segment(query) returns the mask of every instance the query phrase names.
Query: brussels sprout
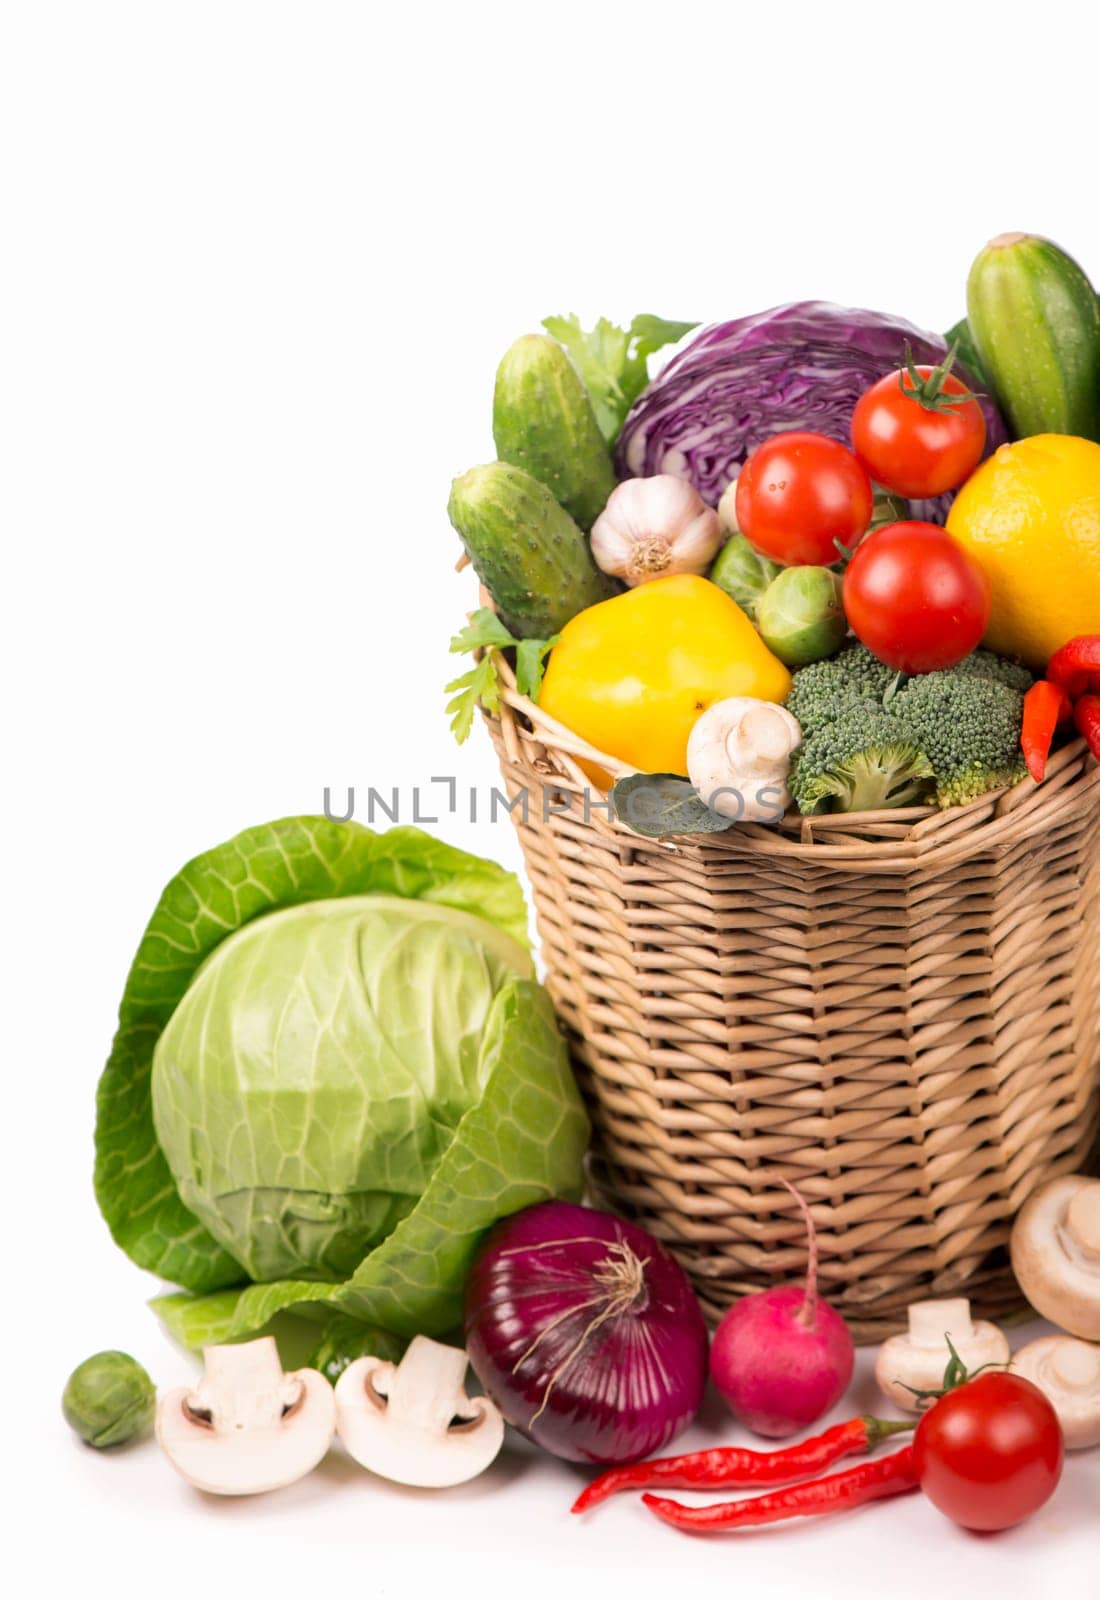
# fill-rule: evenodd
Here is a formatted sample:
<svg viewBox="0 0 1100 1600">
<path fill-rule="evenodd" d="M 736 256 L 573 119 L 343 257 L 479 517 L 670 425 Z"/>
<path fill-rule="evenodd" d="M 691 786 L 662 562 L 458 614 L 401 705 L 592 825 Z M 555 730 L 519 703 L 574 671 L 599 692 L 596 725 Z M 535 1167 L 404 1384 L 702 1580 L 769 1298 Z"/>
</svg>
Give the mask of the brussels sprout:
<svg viewBox="0 0 1100 1600">
<path fill-rule="evenodd" d="M 769 585 L 757 608 L 757 624 L 762 637 L 772 652 L 789 667 L 802 667 L 832 655 L 839 648 L 847 633 L 847 625 L 841 602 L 841 584 L 838 576 L 825 567 L 800 566 L 784 569 Z"/>
<path fill-rule="evenodd" d="M 155 1388 L 147 1372 L 134 1358 L 120 1351 L 103 1351 L 82 1362 L 71 1374 L 62 1395 L 62 1410 L 67 1421 L 81 1438 L 97 1449 L 126 1442 L 143 1430 L 152 1418 L 155 1406 Z"/>
<path fill-rule="evenodd" d="M 741 533 L 734 531 L 717 556 L 708 574 L 709 579 L 728 594 L 749 616 L 755 619 L 758 606 L 765 592 L 781 570 L 779 565 L 758 554 Z"/>
</svg>

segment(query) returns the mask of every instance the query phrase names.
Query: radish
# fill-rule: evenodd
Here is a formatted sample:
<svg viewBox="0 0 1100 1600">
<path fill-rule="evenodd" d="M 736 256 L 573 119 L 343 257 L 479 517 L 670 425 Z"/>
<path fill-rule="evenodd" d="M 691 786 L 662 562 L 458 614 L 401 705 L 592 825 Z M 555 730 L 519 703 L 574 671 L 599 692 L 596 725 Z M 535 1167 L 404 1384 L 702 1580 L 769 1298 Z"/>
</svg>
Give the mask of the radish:
<svg viewBox="0 0 1100 1600">
<path fill-rule="evenodd" d="M 745 1296 L 731 1307 L 718 1326 L 710 1351 L 710 1376 L 737 1417 L 756 1433 L 779 1439 L 794 1434 L 815 1422 L 837 1402 L 850 1383 L 854 1364 L 854 1345 L 850 1331 L 840 1314 L 819 1298 L 817 1286 L 817 1240 L 812 1218 L 803 1197 L 789 1184 L 785 1184 L 800 1207 L 808 1232 L 808 1263 L 805 1285 L 787 1285 Z"/>
</svg>

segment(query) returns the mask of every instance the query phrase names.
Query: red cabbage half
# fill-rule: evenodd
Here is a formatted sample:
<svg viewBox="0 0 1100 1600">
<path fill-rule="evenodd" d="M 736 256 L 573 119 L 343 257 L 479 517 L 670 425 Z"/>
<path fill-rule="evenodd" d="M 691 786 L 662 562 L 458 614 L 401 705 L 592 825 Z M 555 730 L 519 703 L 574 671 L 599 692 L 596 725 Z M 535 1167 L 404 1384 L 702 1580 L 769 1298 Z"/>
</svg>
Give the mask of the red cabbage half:
<svg viewBox="0 0 1100 1600">
<path fill-rule="evenodd" d="M 617 466 L 621 477 L 670 473 L 689 479 L 712 507 L 753 449 L 771 435 L 793 429 L 812 429 L 848 444 L 852 411 L 861 393 L 880 377 L 902 364 L 907 340 L 918 363 L 938 363 L 946 353 L 946 341 L 894 316 L 813 301 L 786 304 L 757 315 L 708 326 L 697 333 L 640 396 L 626 418 L 617 445 Z M 1005 425 L 994 403 L 983 397 L 988 453 L 1007 440 Z M 950 496 L 937 501 L 916 503 L 916 514 L 942 521 Z M 957 374 L 972 387 L 978 387 L 959 364 Z"/>
</svg>

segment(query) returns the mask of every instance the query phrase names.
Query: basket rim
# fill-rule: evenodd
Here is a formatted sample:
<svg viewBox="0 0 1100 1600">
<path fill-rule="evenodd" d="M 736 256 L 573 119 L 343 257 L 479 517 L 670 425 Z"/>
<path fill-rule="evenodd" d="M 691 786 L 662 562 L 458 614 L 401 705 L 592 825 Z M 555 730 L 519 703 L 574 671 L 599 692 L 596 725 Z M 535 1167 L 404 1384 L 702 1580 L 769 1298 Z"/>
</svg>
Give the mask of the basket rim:
<svg viewBox="0 0 1100 1600">
<path fill-rule="evenodd" d="M 840 864 L 847 860 L 865 867 L 946 864 L 987 849 L 1004 848 L 1066 820 L 1067 813 L 1093 799 L 1100 803 L 1100 764 L 1091 757 L 1084 739 L 1077 737 L 1052 754 L 1041 786 L 1029 776 L 1013 787 L 994 790 L 967 805 L 943 809 L 933 806 L 805 817 L 790 812 L 777 824 L 732 822 L 723 832 L 652 837 L 641 835 L 603 809 L 604 801 L 584 807 L 583 825 L 638 847 L 663 849 L 671 853 L 695 852 L 701 859 L 749 853 Z M 508 759 L 542 790 L 563 791 L 579 798 L 595 789 L 581 762 L 597 766 L 617 780 L 639 770 L 585 742 L 519 692 L 510 662 L 499 652 L 494 655 L 500 702 L 496 712 L 483 711 L 487 723 L 496 730 Z"/>
</svg>

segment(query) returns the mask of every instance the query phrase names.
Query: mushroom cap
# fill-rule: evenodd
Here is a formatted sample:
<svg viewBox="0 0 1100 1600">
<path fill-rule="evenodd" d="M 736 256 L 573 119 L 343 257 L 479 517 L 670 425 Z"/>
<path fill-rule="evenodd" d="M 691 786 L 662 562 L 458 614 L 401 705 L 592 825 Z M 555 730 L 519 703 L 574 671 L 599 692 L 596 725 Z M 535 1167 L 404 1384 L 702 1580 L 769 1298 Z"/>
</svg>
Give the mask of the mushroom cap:
<svg viewBox="0 0 1100 1600">
<path fill-rule="evenodd" d="M 418 1335 L 399 1365 L 366 1356 L 350 1364 L 336 1385 L 337 1431 L 348 1452 L 364 1467 L 392 1481 L 425 1488 L 442 1488 L 465 1482 L 483 1472 L 497 1456 L 503 1442 L 504 1420 L 488 1398 L 466 1396 L 463 1386 L 468 1361 L 465 1352 Z"/>
<path fill-rule="evenodd" d="M 751 697 L 735 696 L 715 703 L 695 721 L 688 737 L 687 754 L 688 775 L 705 802 L 719 814 L 743 821 L 776 821 L 791 798 L 787 784 L 791 754 L 801 743 L 801 728 L 787 708 Z"/>
<path fill-rule="evenodd" d="M 1080 1449 L 1100 1445 L 1100 1347 L 1066 1335 L 1052 1335 L 1035 1340 L 1018 1351 L 1013 1359 L 1013 1370 L 1034 1383 L 1049 1399 L 1058 1416 L 1067 1449 Z"/>
<path fill-rule="evenodd" d="M 158 1400 L 156 1438 L 176 1469 L 197 1488 L 217 1495 L 242 1495 L 266 1492 L 295 1482 L 319 1464 L 331 1442 L 335 1427 L 335 1396 L 325 1377 L 310 1368 L 284 1375 L 273 1339 L 265 1338 L 248 1344 L 207 1349 L 205 1378 L 194 1388 L 181 1387 L 168 1391 Z"/>
<path fill-rule="evenodd" d="M 972 1371 L 981 1366 L 1007 1364 L 1011 1353 L 1006 1337 L 993 1323 L 971 1320 L 969 1302 L 964 1298 L 918 1301 L 908 1307 L 909 1331 L 886 1340 L 879 1350 L 875 1368 L 876 1380 L 883 1395 L 902 1411 L 916 1415 L 930 1404 L 911 1391 L 935 1391 L 941 1389 L 951 1354 L 948 1337 L 965 1366 Z"/>
<path fill-rule="evenodd" d="M 1100 1180 L 1075 1175 L 1054 1180 L 1029 1197 L 1013 1224 L 1010 1246 L 1012 1265 L 1022 1291 L 1034 1309 L 1056 1325 L 1084 1340 L 1100 1341 Z"/>
</svg>

